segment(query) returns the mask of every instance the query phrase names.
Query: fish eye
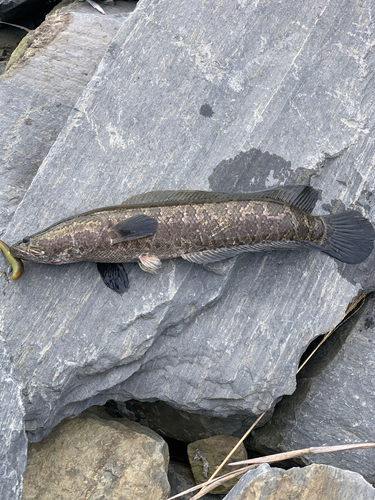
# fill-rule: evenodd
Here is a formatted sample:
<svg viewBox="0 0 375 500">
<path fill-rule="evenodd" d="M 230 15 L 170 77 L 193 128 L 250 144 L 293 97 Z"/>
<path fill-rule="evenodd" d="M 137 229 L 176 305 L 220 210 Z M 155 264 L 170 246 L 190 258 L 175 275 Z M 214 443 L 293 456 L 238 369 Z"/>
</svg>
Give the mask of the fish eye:
<svg viewBox="0 0 375 500">
<path fill-rule="evenodd" d="M 22 242 L 26 244 L 30 243 L 30 238 L 28 237 L 24 237 L 22 241 Z"/>
</svg>

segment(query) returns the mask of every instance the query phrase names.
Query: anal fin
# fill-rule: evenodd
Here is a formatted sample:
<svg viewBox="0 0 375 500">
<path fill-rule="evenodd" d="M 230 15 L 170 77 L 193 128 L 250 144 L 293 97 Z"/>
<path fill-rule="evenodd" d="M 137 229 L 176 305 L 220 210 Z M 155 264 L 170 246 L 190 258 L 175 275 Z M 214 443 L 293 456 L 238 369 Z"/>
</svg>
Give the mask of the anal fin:
<svg viewBox="0 0 375 500">
<path fill-rule="evenodd" d="M 222 248 L 181 255 L 182 258 L 190 262 L 195 263 L 202 264 L 219 261 L 225 259 L 230 258 L 249 252 L 258 252 L 276 249 L 286 249 L 286 250 L 302 248 L 306 248 L 306 243 L 297 241 L 268 241 L 270 242 L 265 242 L 241 245 L 234 247 L 226 248 Z"/>
</svg>

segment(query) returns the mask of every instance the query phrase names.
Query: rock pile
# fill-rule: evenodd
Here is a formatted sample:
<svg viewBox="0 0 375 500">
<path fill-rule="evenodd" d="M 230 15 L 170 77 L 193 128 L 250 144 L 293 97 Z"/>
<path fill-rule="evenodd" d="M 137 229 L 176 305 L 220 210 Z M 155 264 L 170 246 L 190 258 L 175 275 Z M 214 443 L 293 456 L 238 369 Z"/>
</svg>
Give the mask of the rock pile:
<svg viewBox="0 0 375 500">
<path fill-rule="evenodd" d="M 277 184 L 309 184 L 320 192 L 314 215 L 356 209 L 373 221 L 375 107 L 371 82 L 374 75 L 374 8 L 371 0 L 316 3 L 311 0 L 281 2 L 233 2 L 177 3 L 172 0 L 140 0 L 135 8 L 119 2 L 103 16 L 86 4 L 73 4 L 56 11 L 19 48 L 11 68 L 0 79 L 0 130 L 0 229 L 1 239 L 10 244 L 67 216 L 102 206 L 118 204 L 133 194 L 160 189 L 200 189 L 232 192 L 261 190 Z M 301 356 L 311 342 L 340 323 L 349 304 L 362 292 L 374 290 L 375 252 L 361 265 L 344 265 L 319 252 L 305 250 L 246 255 L 204 267 L 177 259 L 165 262 L 158 276 L 147 275 L 134 265 L 129 268 L 131 288 L 123 297 L 104 287 L 93 263 L 54 267 L 26 262 L 24 276 L 15 284 L 0 275 L 2 298 L 0 313 L 2 357 L 0 378 L 6 381 L 0 413 L 1 428 L 15 429 L 2 440 L 1 498 L 21 498 L 27 439 L 37 443 L 65 419 L 109 400 L 161 401 L 182 414 L 201 415 L 200 436 L 187 427 L 191 441 L 211 436 L 210 424 L 216 424 L 215 434 L 239 434 L 264 411 L 269 419 L 278 400 L 296 389 L 296 371 Z M 305 416 L 312 406 L 328 419 L 340 412 L 342 399 L 348 398 L 348 410 L 338 433 L 318 426 L 311 437 L 317 445 L 336 444 L 337 436 L 362 440 L 371 428 L 371 370 L 364 368 L 361 355 L 370 354 L 372 306 L 369 300 L 361 331 L 345 346 L 340 365 L 325 366 L 320 374 L 304 385 L 301 398 L 292 404 Z M 287 405 L 279 426 L 292 422 L 277 443 L 278 432 L 255 434 L 256 447 L 271 448 L 291 447 L 307 439 L 299 412 L 293 421 Z M 337 465 L 366 472 L 370 481 L 375 455 L 368 451 L 356 453 L 355 466 L 348 460 Z M 336 391 L 326 382 L 334 377 Z"/>
</svg>

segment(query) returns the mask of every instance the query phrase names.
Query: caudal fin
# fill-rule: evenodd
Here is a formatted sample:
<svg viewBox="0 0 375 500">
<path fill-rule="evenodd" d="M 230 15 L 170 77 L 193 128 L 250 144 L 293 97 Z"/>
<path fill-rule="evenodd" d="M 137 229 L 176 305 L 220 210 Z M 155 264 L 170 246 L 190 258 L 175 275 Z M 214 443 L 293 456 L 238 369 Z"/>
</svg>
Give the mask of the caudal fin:
<svg viewBox="0 0 375 500">
<path fill-rule="evenodd" d="M 346 211 L 344 212 L 322 217 L 327 227 L 327 239 L 323 245 L 318 247 L 323 251 L 333 257 L 343 262 L 351 264 L 357 264 L 365 260 L 371 253 L 374 247 L 375 230 L 370 222 L 357 211 Z"/>
</svg>

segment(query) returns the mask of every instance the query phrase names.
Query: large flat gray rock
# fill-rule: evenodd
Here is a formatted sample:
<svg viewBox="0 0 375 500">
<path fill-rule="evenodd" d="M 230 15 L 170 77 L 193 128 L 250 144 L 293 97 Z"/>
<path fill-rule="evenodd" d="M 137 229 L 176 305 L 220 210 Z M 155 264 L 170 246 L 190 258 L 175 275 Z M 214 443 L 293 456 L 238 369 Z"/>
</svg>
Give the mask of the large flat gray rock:
<svg viewBox="0 0 375 500">
<path fill-rule="evenodd" d="M 372 48 L 374 7 L 372 2 L 303 0 L 297 10 L 294 1 L 271 3 L 206 2 L 200 5 L 146 0 L 139 2 L 135 11 L 123 25 L 33 181 L 3 238 L 10 243 L 66 216 L 100 206 L 117 204 L 132 194 L 154 189 L 258 190 L 279 183 L 309 182 L 322 191 L 316 212 L 322 214 L 341 207 L 357 207 L 369 218 L 373 212 L 371 194 L 375 182 L 372 170 L 374 121 Z M 25 387 L 26 425 L 31 439 L 39 439 L 63 418 L 109 399 L 162 400 L 180 409 L 221 417 L 245 414 L 254 416 L 271 408 L 282 395 L 294 392 L 298 359 L 312 339 L 336 326 L 361 288 L 374 287 L 374 256 L 358 266 L 344 266 L 322 253 L 305 251 L 243 256 L 205 269 L 179 260 L 166 262 L 158 276 L 145 275 L 135 264 L 130 270 L 131 290 L 121 297 L 104 286 L 93 263 L 56 267 L 28 263 L 22 280 L 6 288 L 1 329 Z"/>
<path fill-rule="evenodd" d="M 96 69 L 108 45 L 126 17 L 134 8 L 134 4 L 127 2 L 119 2 L 119 6 L 108 7 L 106 16 L 101 15 L 86 3 L 77 3 L 60 8 L 48 16 L 43 24 L 23 40 L 21 45 L 13 55 L 15 60 L 13 65 L 0 79 L 0 102 L 5 104 L 0 107 L 0 200 L 0 235 L 4 233 L 5 229 L 44 158 L 64 125 L 77 100 Z"/>
<path fill-rule="evenodd" d="M 375 360 L 374 346 L 375 338 L 375 294 L 371 296 L 359 314 L 340 328 L 315 355 L 313 359 L 301 373 L 296 391 L 292 396 L 284 398 L 277 406 L 273 418 L 263 428 L 256 430 L 252 440 L 252 447 L 261 453 L 285 451 L 313 446 L 335 445 L 375 441 L 375 406 L 374 399 L 375 385 L 373 371 Z M 368 481 L 375 484 L 375 450 L 354 450 L 328 454 L 306 455 L 302 459 L 305 464 L 319 463 L 326 464 L 358 472 Z"/>
</svg>

